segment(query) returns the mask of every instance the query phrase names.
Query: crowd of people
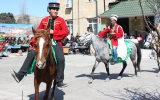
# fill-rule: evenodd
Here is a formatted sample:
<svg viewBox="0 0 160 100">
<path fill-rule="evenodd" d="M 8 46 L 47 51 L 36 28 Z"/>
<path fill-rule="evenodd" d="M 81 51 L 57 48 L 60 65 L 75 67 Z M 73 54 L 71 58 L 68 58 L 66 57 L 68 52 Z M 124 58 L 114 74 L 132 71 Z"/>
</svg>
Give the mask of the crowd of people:
<svg viewBox="0 0 160 100">
<path fill-rule="evenodd" d="M 27 51 L 28 47 L 29 49 L 29 44 L 30 40 L 29 36 L 25 37 L 24 36 L 22 40 L 21 37 L 15 38 L 17 37 L 5 36 L 4 39 L 3 44 L 4 44 L 3 48 L 0 48 L 3 50 L 0 50 L 0 57 L 3 56 L 7 56 L 11 53 L 9 52 L 18 52 L 18 50 L 21 50 L 23 53 L 23 51 Z M 20 49 L 19 47 L 20 45 Z"/>
<path fill-rule="evenodd" d="M 132 32 L 130 36 L 129 37 L 126 32 L 124 35 L 124 39 L 137 39 L 139 42 L 140 47 L 143 48 L 144 48 L 144 44 L 147 40 L 149 33 L 150 32 L 145 32 L 145 36 L 143 37 L 140 32 L 139 34 L 138 32 L 137 36 L 133 35 L 132 36 Z"/>
<path fill-rule="evenodd" d="M 21 37 L 17 37 L 19 38 L 17 40 L 16 37 L 5 37 L 5 40 L 6 44 L 11 46 L 25 44 L 29 44 L 30 38 L 29 40 L 29 36 L 25 37 L 24 36 L 22 40 Z"/>
<path fill-rule="evenodd" d="M 78 33 L 77 33 L 76 37 L 75 35 L 74 37 L 72 33 L 70 39 L 68 42 L 65 46 L 69 47 L 69 54 L 90 54 L 90 43 L 87 43 L 83 44 L 78 42 L 78 38 L 80 37 Z"/>
</svg>

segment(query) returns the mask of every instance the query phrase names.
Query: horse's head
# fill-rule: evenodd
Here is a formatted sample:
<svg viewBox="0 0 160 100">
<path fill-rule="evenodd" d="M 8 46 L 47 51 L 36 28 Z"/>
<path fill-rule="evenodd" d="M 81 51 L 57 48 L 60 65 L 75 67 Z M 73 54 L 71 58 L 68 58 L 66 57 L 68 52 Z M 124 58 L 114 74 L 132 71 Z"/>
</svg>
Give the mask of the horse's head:
<svg viewBox="0 0 160 100">
<path fill-rule="evenodd" d="M 80 43 L 85 43 L 89 41 L 91 41 L 92 37 L 92 34 L 94 33 L 87 32 L 85 33 L 80 37 L 78 38 L 80 39 L 78 39 Z"/>
<path fill-rule="evenodd" d="M 50 29 L 44 30 L 37 30 L 37 31 L 32 28 L 32 30 L 34 34 L 35 43 L 34 46 L 36 50 L 35 49 L 36 53 L 36 65 L 38 68 L 39 69 L 44 69 L 46 65 L 46 62 L 47 58 L 49 55 L 51 48 L 51 42 L 50 33 Z"/>
<path fill-rule="evenodd" d="M 149 48 L 152 42 L 152 38 L 151 34 L 149 34 L 147 39 L 146 40 L 144 44 L 144 48 Z"/>
</svg>

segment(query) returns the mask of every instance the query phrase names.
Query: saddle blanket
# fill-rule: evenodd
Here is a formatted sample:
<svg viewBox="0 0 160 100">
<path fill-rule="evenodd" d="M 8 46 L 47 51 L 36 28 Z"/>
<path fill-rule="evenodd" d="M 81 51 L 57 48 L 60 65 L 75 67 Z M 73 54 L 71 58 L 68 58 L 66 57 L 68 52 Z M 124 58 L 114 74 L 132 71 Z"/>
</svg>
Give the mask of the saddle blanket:
<svg viewBox="0 0 160 100">
<path fill-rule="evenodd" d="M 131 55 L 132 51 L 132 43 L 131 45 L 130 40 L 124 40 L 125 46 L 123 49 L 124 52 L 118 52 L 118 48 L 117 50 L 118 56 L 116 63 L 121 63 L 127 60 L 130 55 Z M 108 43 L 110 48 L 112 52 L 112 54 L 110 58 L 110 61 L 112 61 L 114 57 L 113 53 L 113 49 L 111 41 L 108 39 L 107 38 L 107 43 Z M 122 58 L 121 55 L 122 55 L 126 56 Z M 125 54 L 125 50 L 126 48 L 126 52 Z M 120 55 L 120 53 L 121 53 L 121 54 Z"/>
</svg>

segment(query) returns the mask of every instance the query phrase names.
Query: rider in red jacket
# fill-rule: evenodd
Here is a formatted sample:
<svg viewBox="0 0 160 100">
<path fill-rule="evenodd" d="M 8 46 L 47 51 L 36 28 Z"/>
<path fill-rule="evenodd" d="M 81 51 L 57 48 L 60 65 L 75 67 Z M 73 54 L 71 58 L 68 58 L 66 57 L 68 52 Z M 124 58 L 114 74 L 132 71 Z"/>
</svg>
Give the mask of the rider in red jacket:
<svg viewBox="0 0 160 100">
<path fill-rule="evenodd" d="M 117 59 L 117 52 L 118 42 L 118 38 L 122 38 L 124 34 L 122 27 L 116 23 L 118 18 L 118 16 L 113 14 L 112 13 L 110 20 L 111 18 L 111 25 L 103 31 L 98 34 L 98 36 L 102 37 L 103 38 L 106 34 L 110 33 L 111 35 L 110 39 L 113 47 L 113 51 L 114 57 L 112 62 L 110 63 L 113 65 L 116 63 Z"/>
<path fill-rule="evenodd" d="M 57 86 L 60 87 L 65 87 L 68 85 L 64 83 L 63 84 L 64 76 L 64 62 L 65 60 L 63 51 L 62 46 L 62 41 L 68 34 L 68 29 L 66 25 L 66 23 L 64 19 L 58 16 L 57 16 L 59 9 L 60 4 L 59 3 L 55 3 L 51 2 L 48 6 L 48 11 L 50 15 L 42 19 L 39 26 L 37 30 L 42 29 L 50 28 L 51 29 L 50 32 L 51 36 L 57 43 L 58 44 L 53 46 L 53 47 L 56 54 L 57 61 Z M 27 72 L 33 61 L 36 55 L 35 50 L 33 49 L 28 53 L 27 57 L 24 62 L 21 68 L 17 74 L 14 70 L 11 70 L 11 73 L 13 77 L 18 83 L 22 80 L 24 76 Z M 32 40 L 30 41 L 31 47 L 32 45 L 34 49 L 34 38 L 32 38 Z"/>
<path fill-rule="evenodd" d="M 51 27 L 54 27 L 54 30 L 51 30 L 51 34 L 54 34 L 53 37 L 54 40 L 58 42 L 61 47 L 62 45 L 62 41 L 67 35 L 68 37 L 68 26 L 67 28 L 66 23 L 64 19 L 58 16 L 57 15 L 56 19 L 52 19 L 50 16 L 46 16 L 48 17 L 43 18 L 38 28 L 39 29 L 44 29 L 48 27 L 46 26 L 50 26 L 48 24 L 50 24 L 50 23 L 48 23 L 49 19 L 50 21 L 51 19 L 51 25 L 52 23 Z"/>
</svg>

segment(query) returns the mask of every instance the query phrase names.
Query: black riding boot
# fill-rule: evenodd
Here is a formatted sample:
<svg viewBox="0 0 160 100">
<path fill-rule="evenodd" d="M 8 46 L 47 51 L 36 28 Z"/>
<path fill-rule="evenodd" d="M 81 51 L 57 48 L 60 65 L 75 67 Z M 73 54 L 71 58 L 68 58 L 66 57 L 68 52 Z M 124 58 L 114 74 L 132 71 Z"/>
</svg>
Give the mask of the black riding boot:
<svg viewBox="0 0 160 100">
<path fill-rule="evenodd" d="M 22 80 L 24 76 L 27 72 L 33 61 L 36 55 L 36 52 L 34 50 L 30 50 L 32 51 L 28 52 L 27 56 L 21 68 L 17 74 L 14 70 L 11 70 L 11 73 L 13 77 L 18 83 Z"/>
</svg>

